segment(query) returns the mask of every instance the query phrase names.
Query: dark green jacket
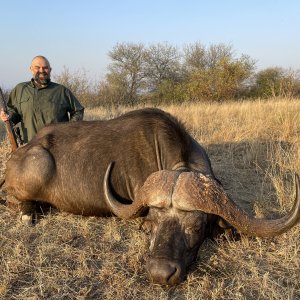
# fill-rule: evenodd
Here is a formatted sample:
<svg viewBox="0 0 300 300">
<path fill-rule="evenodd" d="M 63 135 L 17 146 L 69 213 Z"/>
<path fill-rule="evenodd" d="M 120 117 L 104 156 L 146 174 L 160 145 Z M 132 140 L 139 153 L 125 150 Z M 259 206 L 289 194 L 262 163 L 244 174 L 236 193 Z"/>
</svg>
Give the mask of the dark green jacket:
<svg viewBox="0 0 300 300">
<path fill-rule="evenodd" d="M 32 81 L 17 84 L 10 94 L 9 99 L 7 104 L 9 113 L 12 113 L 11 120 L 13 123 L 18 125 L 23 142 L 26 143 L 34 137 L 38 130 L 51 123 L 64 122 L 82 120 L 84 109 L 71 91 L 62 85 L 52 82 L 51 82 L 45 87 L 37 89 Z"/>
</svg>

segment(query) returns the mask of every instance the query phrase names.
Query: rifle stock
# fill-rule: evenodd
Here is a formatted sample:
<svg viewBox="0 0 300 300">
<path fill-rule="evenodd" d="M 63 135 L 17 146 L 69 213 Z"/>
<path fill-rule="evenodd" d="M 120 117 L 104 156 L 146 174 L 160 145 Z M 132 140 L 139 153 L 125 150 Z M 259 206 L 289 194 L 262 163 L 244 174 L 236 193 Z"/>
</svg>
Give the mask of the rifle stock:
<svg viewBox="0 0 300 300">
<path fill-rule="evenodd" d="M 14 151 L 18 148 L 18 146 L 17 140 L 11 123 L 10 120 L 4 122 L 6 127 L 7 135 L 13 152 Z M 1 106 L 6 114 L 7 113 L 8 113 L 6 104 L 3 93 L 1 87 L 0 89 Z"/>
<path fill-rule="evenodd" d="M 12 150 L 13 151 L 15 151 L 18 147 L 18 146 L 14 132 L 11 125 L 10 121 L 7 121 L 5 122 L 7 134 Z"/>
</svg>

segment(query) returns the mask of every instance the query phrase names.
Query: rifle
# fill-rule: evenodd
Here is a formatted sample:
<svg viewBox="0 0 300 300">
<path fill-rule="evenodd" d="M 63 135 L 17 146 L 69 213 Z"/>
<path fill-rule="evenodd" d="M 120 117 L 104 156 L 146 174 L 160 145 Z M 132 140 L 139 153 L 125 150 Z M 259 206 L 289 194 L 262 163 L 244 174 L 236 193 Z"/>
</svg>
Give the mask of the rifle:
<svg viewBox="0 0 300 300">
<path fill-rule="evenodd" d="M 18 145 L 16 135 L 13 129 L 13 128 L 12 124 L 10 120 L 6 120 L 5 123 L 8 139 L 9 139 L 12 150 L 13 151 L 15 151 L 18 147 Z M 1 88 L 0 89 L 0 104 L 6 114 L 8 114 L 8 112 L 6 102 L 4 98 L 4 95 Z"/>
</svg>

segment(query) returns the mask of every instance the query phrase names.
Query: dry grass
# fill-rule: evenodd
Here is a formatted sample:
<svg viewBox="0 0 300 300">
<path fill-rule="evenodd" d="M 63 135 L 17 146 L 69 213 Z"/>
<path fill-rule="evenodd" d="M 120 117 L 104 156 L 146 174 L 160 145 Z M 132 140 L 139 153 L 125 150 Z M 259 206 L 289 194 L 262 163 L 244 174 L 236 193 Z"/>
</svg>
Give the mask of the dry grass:
<svg viewBox="0 0 300 300">
<path fill-rule="evenodd" d="M 142 220 L 125 221 L 115 218 L 87 218 L 55 212 L 45 217 L 33 228 L 25 228 L 4 206 L 0 204 L 0 298 L 9 299 L 187 299 L 300 299 L 300 225 L 296 226 L 287 233 L 272 239 L 251 238 L 244 236 L 238 241 L 233 241 L 225 236 L 216 241 L 207 241 L 200 249 L 197 261 L 191 267 L 187 280 L 178 286 L 170 288 L 154 285 L 148 281 L 144 262 L 148 252 L 148 235 L 138 229 Z M 221 180 L 230 195 L 250 213 L 259 217 L 275 217 L 284 214 L 291 206 L 294 194 L 293 172 L 300 172 L 300 100 L 279 100 L 218 104 L 193 104 L 163 108 L 177 116 L 184 122 L 191 133 L 208 151 L 216 174 Z M 87 110 L 86 119 L 109 118 L 126 111 L 120 108 L 113 111 L 96 110 Z M 9 150 L 7 143 L 2 141 L 0 149 L 0 168 L 3 173 Z"/>
</svg>

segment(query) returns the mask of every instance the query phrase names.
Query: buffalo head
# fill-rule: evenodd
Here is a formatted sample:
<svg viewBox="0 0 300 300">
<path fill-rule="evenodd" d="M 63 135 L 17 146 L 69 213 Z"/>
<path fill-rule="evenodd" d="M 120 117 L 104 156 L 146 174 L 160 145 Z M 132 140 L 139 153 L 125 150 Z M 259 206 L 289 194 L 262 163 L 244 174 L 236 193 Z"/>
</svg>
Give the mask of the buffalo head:
<svg viewBox="0 0 300 300">
<path fill-rule="evenodd" d="M 157 283 L 165 285 L 173 285 L 181 282 L 185 278 L 188 265 L 196 258 L 198 250 L 205 238 L 207 229 L 213 220 L 222 227 L 227 224 L 236 228 L 239 232 L 254 236 L 269 237 L 283 233 L 295 224 L 300 216 L 299 178 L 296 174 L 296 196 L 294 206 L 288 214 L 281 218 L 272 220 L 252 218 L 229 198 L 221 185 L 214 178 L 195 172 L 184 170 L 172 171 L 164 170 L 158 171 L 150 175 L 138 192 L 134 202 L 130 205 L 122 204 L 115 198 L 110 187 L 110 175 L 112 163 L 106 171 L 104 182 L 104 190 L 107 203 L 115 215 L 127 219 L 140 215 L 141 209 L 150 208 L 146 217 L 146 223 L 151 230 L 150 257 L 147 263 L 147 270 L 152 280 Z"/>
</svg>

